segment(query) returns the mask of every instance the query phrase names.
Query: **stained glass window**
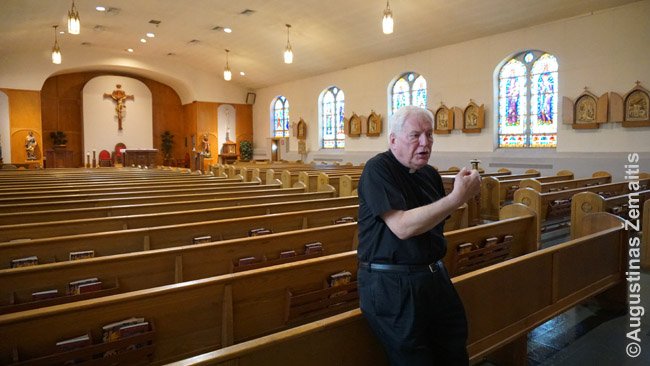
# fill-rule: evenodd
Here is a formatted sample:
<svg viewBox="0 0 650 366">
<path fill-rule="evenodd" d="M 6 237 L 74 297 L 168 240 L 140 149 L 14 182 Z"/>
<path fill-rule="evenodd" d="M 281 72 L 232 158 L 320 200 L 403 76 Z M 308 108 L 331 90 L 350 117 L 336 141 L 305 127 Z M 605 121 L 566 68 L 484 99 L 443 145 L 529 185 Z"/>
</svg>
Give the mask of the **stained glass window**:
<svg viewBox="0 0 650 366">
<path fill-rule="evenodd" d="M 344 106 L 345 108 L 344 92 L 336 87 L 331 87 L 324 91 L 321 100 L 321 112 L 322 148 L 345 148 L 344 116 Z"/>
<path fill-rule="evenodd" d="M 272 125 L 273 137 L 289 137 L 289 103 L 284 96 L 277 96 L 272 103 L 272 119 L 271 123 Z"/>
<path fill-rule="evenodd" d="M 400 108 L 407 105 L 415 105 L 426 109 L 427 99 L 427 84 L 424 77 L 414 72 L 408 72 L 401 75 L 395 82 L 392 87 L 391 94 L 391 113 L 393 113 Z"/>
<path fill-rule="evenodd" d="M 544 148 L 557 146 L 557 103 L 558 93 L 557 89 L 558 65 L 556 58 L 550 54 L 538 51 L 526 51 L 507 61 L 502 67 L 499 73 L 498 88 L 499 97 L 498 116 L 499 147 L 537 147 Z"/>
</svg>

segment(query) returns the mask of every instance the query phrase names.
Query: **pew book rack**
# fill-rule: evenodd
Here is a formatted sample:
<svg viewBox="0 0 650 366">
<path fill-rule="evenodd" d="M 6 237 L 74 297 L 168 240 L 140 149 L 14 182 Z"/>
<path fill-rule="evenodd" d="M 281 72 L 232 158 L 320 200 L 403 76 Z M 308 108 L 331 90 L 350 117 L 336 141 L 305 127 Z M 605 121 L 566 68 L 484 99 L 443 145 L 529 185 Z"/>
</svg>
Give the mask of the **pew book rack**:
<svg viewBox="0 0 650 366">
<path fill-rule="evenodd" d="M 102 281 L 103 289 L 78 294 L 60 295 L 53 297 L 37 300 L 24 300 L 25 296 L 20 296 L 17 292 L 13 292 L 9 300 L 8 304 L 0 305 L 0 314 L 14 313 L 20 311 L 41 308 L 48 306 L 63 304 L 89 299 L 112 295 L 120 292 L 119 284 L 117 277 L 110 282 Z M 67 284 L 55 287 L 57 294 L 67 294 Z M 26 291 L 26 293 L 33 293 L 33 291 Z"/>
<path fill-rule="evenodd" d="M 147 363 L 152 361 L 155 348 L 155 344 L 154 340 L 156 331 L 153 320 L 148 320 L 149 326 L 149 330 L 110 342 L 102 342 L 94 343 L 93 340 L 98 338 L 89 333 L 91 344 L 67 351 L 62 351 L 54 345 L 48 355 L 28 360 L 20 360 L 20 350 L 15 348 L 13 354 L 13 362 L 10 366 L 29 366 L 62 364 L 105 365 L 128 365 L 142 363 Z"/>
<path fill-rule="evenodd" d="M 289 289 L 287 291 L 287 305 L 285 315 L 285 322 L 288 326 L 306 322 L 347 311 L 358 307 L 358 298 L 357 283 L 356 279 L 346 284 L 315 290 L 300 291 Z M 324 286 L 329 286 L 326 282 Z"/>
</svg>

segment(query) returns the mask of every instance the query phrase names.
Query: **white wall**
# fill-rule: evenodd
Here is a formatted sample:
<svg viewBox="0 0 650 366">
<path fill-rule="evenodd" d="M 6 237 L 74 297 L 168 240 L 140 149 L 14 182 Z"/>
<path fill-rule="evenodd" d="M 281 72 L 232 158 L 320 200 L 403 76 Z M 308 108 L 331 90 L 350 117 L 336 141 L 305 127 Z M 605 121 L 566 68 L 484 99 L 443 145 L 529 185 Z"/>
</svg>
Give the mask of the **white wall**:
<svg viewBox="0 0 650 366">
<path fill-rule="evenodd" d="M 0 155 L 2 158 L 4 163 L 8 164 L 11 163 L 11 153 L 10 136 L 9 113 L 8 96 L 4 92 L 0 91 L 0 146 L 2 150 Z"/>
<path fill-rule="evenodd" d="M 97 154 L 104 149 L 112 152 L 117 142 L 122 142 L 130 149 L 153 149 L 153 132 L 152 99 L 151 91 L 145 84 L 136 79 L 119 76 L 100 76 L 92 79 L 87 82 L 82 92 L 83 96 L 83 146 L 84 152 L 90 152 L 92 157 L 92 151 L 96 150 Z M 115 108 L 115 101 L 111 98 L 103 98 L 104 92 L 109 94 L 116 89 L 116 84 L 120 84 L 127 95 L 133 95 L 135 100 L 126 100 L 123 114 L 122 131 L 118 130 L 118 125 Z"/>
<path fill-rule="evenodd" d="M 458 130 L 447 136 L 436 135 L 432 163 L 442 165 L 465 165 L 467 160 L 460 160 L 458 152 L 468 152 L 467 157 L 479 155 L 486 163 L 505 158 L 524 157 L 523 162 L 545 160 L 553 165 L 555 160 L 596 158 L 594 165 L 603 157 L 593 152 L 650 152 L 650 128 L 623 128 L 618 124 L 605 124 L 599 130 L 577 131 L 566 125 L 559 125 L 557 149 L 544 152 L 525 150 L 503 152 L 496 149 L 494 81 L 495 70 L 505 58 L 527 49 L 538 49 L 554 54 L 559 60 L 559 95 L 575 99 L 586 85 L 596 96 L 611 91 L 623 94 L 629 91 L 639 79 L 650 90 L 650 1 L 641 1 L 626 6 L 448 46 L 407 55 L 257 90 L 257 98 L 254 110 L 255 147 L 262 147 L 269 130 L 270 119 L 269 106 L 275 96 L 280 95 L 287 97 L 291 107 L 290 115 L 292 124 L 302 117 L 309 125 L 307 142 L 310 153 L 308 159 L 327 159 L 360 162 L 385 149 L 387 124 L 384 119 L 384 133 L 379 137 L 346 138 L 346 151 L 319 151 L 317 127 L 318 115 L 317 99 L 322 90 L 332 85 L 339 86 L 346 94 L 346 118 L 354 112 L 360 115 L 368 115 L 372 109 L 386 117 L 388 108 L 387 88 L 391 80 L 405 71 L 415 71 L 425 76 L 428 83 L 428 105 L 431 110 L 437 108 L 442 100 L 448 106 L 466 107 L 470 98 L 486 107 L 486 129 L 479 135 L 462 134 Z M 297 144 L 292 143 L 292 150 L 297 150 Z"/>
</svg>

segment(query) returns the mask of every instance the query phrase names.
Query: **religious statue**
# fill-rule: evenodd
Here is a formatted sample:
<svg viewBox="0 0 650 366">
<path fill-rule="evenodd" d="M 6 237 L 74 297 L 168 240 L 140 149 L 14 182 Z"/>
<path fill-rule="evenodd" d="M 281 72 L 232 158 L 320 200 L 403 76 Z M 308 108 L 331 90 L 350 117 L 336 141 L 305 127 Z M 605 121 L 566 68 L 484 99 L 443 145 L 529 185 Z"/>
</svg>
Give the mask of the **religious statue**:
<svg viewBox="0 0 650 366">
<path fill-rule="evenodd" d="M 25 147 L 27 156 L 27 160 L 36 160 L 36 155 L 35 151 L 37 144 L 36 138 L 34 136 L 32 131 L 29 131 L 28 135 L 26 136 L 25 143 Z"/>
<path fill-rule="evenodd" d="M 112 98 L 116 103 L 115 109 L 118 121 L 118 130 L 122 130 L 123 111 L 126 107 L 124 104 L 126 100 L 134 100 L 134 95 L 127 95 L 125 91 L 121 89 L 121 85 L 117 83 L 116 88 L 111 94 L 106 93 L 102 96 L 105 98 Z"/>
<path fill-rule="evenodd" d="M 204 133 L 202 136 L 202 144 L 203 148 L 202 149 L 202 153 L 206 158 L 210 158 L 211 156 L 210 148 L 209 137 L 208 133 Z"/>
</svg>

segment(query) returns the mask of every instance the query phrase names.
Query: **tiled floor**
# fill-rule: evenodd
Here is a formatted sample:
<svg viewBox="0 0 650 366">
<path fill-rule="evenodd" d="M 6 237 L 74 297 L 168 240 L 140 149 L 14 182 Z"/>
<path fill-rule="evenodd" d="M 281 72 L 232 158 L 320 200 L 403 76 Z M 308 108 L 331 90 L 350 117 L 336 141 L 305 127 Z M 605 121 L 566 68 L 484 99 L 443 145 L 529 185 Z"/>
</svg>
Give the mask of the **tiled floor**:
<svg viewBox="0 0 650 366">
<path fill-rule="evenodd" d="M 619 311 L 606 310 L 600 307 L 596 301 L 588 301 L 539 326 L 529 333 L 528 348 L 528 366 L 625 366 L 650 365 L 650 273 L 641 273 L 641 305 L 645 305 L 645 314 L 642 318 L 640 335 L 641 354 L 637 357 L 633 358 L 626 355 L 626 348 L 628 341 L 626 334 L 633 329 L 629 325 L 629 316 L 625 310 Z M 543 238 L 544 248 L 567 241 L 568 229 L 563 233 L 559 233 Z M 491 366 L 495 364 L 488 362 L 482 362 L 481 366 Z"/>
<path fill-rule="evenodd" d="M 601 309 L 592 301 L 576 307 L 540 326 L 530 333 L 528 345 L 528 364 L 532 366 L 549 366 L 553 365 L 570 366 L 595 365 L 599 366 L 642 365 L 650 365 L 650 315 L 643 316 L 639 333 L 641 349 L 640 355 L 635 358 L 627 357 L 626 352 L 626 346 L 628 342 L 626 335 L 630 330 L 628 314 L 624 312 L 614 312 Z M 650 304 L 650 273 L 644 273 L 640 282 L 642 289 L 642 304 Z M 649 305 L 646 311 L 650 311 Z"/>
</svg>

